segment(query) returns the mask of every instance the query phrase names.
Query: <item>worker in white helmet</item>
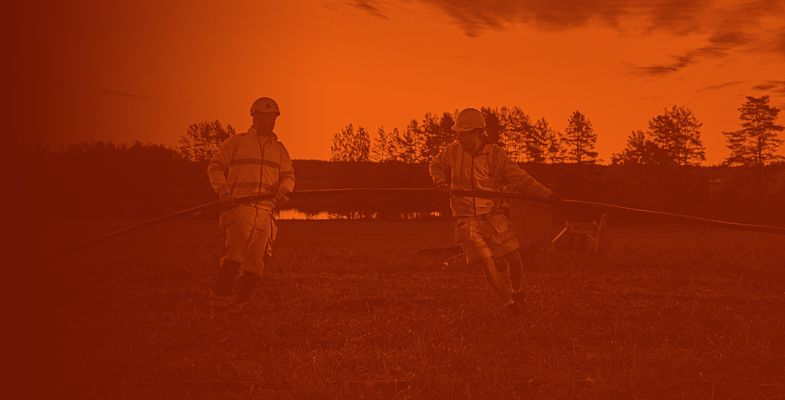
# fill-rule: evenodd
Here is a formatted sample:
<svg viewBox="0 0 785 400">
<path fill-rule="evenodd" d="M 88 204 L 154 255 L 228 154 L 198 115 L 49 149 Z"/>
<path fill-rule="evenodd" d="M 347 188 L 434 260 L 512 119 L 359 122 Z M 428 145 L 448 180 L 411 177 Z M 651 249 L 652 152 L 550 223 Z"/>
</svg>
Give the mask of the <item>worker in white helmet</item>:
<svg viewBox="0 0 785 400">
<path fill-rule="evenodd" d="M 457 140 L 448 145 L 430 161 L 429 170 L 432 179 L 437 186 L 446 193 L 457 190 L 513 191 L 556 202 L 560 201 L 558 196 L 534 179 L 510 159 L 504 150 L 498 145 L 485 143 L 482 138 L 486 126 L 482 112 L 473 108 L 466 108 L 458 113 L 453 129 L 457 136 Z M 520 246 L 509 220 L 502 211 L 500 199 L 456 195 L 450 198 L 451 212 L 456 219 L 456 240 L 461 246 L 468 263 L 479 263 L 489 284 L 508 309 L 513 311 L 523 304 L 523 294 L 521 288 L 522 263 L 518 250 Z M 508 275 L 512 292 L 507 291 L 498 272 L 495 260 L 508 263 Z"/>
<path fill-rule="evenodd" d="M 219 225 L 224 234 L 224 242 L 219 271 L 212 288 L 211 297 L 214 317 L 222 318 L 228 315 L 242 313 L 263 274 L 266 262 L 272 254 L 272 244 L 277 232 L 276 223 L 272 216 L 272 210 L 288 201 L 287 194 L 293 191 L 295 178 L 291 160 L 287 150 L 273 131 L 277 118 L 280 114 L 278 104 L 271 98 L 263 97 L 253 102 L 250 111 L 253 123 L 247 132 L 237 134 L 224 141 L 211 160 L 207 170 L 211 186 L 220 197 L 222 208 Z M 266 194 L 273 195 L 271 199 L 260 200 L 245 204 L 235 204 L 235 197 Z"/>
</svg>

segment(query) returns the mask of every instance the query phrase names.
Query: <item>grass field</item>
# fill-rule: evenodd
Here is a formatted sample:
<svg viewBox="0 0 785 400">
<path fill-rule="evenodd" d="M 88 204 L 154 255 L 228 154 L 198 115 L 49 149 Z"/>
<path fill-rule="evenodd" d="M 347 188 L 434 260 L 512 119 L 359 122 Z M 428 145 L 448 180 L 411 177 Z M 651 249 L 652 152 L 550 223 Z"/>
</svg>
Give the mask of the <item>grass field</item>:
<svg viewBox="0 0 785 400">
<path fill-rule="evenodd" d="M 214 219 L 195 218 L 166 225 L 79 252 L 64 261 L 63 296 L 56 309 L 59 325 L 58 345 L 64 354 L 66 394 L 82 398 L 222 399 L 231 398 L 435 398 L 722 399 L 785 399 L 785 238 L 781 236 L 672 225 L 612 227 L 609 232 L 613 245 L 608 253 L 589 261 L 567 256 L 528 261 L 524 275 L 528 306 L 522 316 L 505 316 L 476 267 L 458 265 L 442 268 L 443 255 L 417 255 L 416 249 L 451 245 L 452 232 L 450 222 L 282 221 L 274 259 L 244 321 L 219 325 L 210 320 L 206 292 L 215 270 L 220 238 Z M 123 226 L 125 222 L 105 222 L 58 228 L 59 241 L 71 242 Z"/>
</svg>

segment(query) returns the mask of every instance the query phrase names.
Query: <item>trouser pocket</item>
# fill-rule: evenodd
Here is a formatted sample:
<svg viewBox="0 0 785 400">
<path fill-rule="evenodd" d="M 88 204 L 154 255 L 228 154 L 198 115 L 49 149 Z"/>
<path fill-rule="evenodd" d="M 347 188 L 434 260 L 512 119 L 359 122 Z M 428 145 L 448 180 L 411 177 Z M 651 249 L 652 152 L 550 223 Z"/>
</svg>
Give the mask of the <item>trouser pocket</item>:
<svg viewBox="0 0 785 400">
<path fill-rule="evenodd" d="M 500 234 L 506 232 L 510 230 L 510 224 L 508 219 L 503 213 L 499 212 L 500 213 L 494 213 L 488 214 L 485 218 L 488 223 L 492 226 L 495 232 Z"/>
</svg>

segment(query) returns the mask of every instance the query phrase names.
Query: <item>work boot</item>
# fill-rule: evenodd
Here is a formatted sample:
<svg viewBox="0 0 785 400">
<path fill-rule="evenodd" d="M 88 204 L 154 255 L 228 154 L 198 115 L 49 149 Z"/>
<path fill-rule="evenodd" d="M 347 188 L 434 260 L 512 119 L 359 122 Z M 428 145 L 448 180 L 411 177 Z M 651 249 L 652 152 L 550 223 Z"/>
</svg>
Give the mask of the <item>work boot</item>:
<svg viewBox="0 0 785 400">
<path fill-rule="evenodd" d="M 218 273 L 212 289 L 213 294 L 219 297 L 230 297 L 233 291 L 237 275 L 240 269 L 241 263 L 233 260 L 224 260 Z"/>
<path fill-rule="evenodd" d="M 237 274 L 240 268 L 240 262 L 229 260 L 224 260 L 219 271 L 213 286 L 210 296 L 211 319 L 222 321 L 226 319 L 226 315 L 231 303 L 231 298 Z"/>
<path fill-rule="evenodd" d="M 237 283 L 235 294 L 235 303 L 246 303 L 250 300 L 251 296 L 255 289 L 258 283 L 261 279 L 261 276 L 246 270 L 240 277 Z"/>
<path fill-rule="evenodd" d="M 210 318 L 218 322 L 224 322 L 227 320 L 228 312 L 230 308 L 231 304 L 231 296 L 219 296 L 214 293 L 212 293 L 210 297 Z"/>
<path fill-rule="evenodd" d="M 524 305 L 525 303 L 525 298 L 524 293 L 520 290 L 516 291 L 513 291 L 510 293 L 512 300 L 516 303 L 520 305 Z"/>
<path fill-rule="evenodd" d="M 259 275 L 245 270 L 238 280 L 235 295 L 235 302 L 229 310 L 230 318 L 236 318 L 234 319 L 242 318 L 252 295 L 261 278 Z"/>
</svg>

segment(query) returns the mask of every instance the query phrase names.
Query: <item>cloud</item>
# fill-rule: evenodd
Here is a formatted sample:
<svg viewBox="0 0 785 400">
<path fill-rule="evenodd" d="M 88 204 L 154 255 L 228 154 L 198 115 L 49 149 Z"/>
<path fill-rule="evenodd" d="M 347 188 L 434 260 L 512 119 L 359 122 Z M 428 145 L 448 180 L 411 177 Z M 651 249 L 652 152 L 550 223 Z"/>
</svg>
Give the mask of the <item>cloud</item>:
<svg viewBox="0 0 785 400">
<path fill-rule="evenodd" d="M 721 58 L 726 56 L 734 50 L 750 43 L 752 40 L 751 36 L 744 32 L 736 31 L 727 31 L 723 32 L 717 32 L 709 38 L 709 44 L 686 52 L 680 55 L 673 56 L 675 62 L 664 64 L 658 64 L 641 67 L 633 67 L 633 72 L 651 76 L 661 76 L 674 73 L 699 61 L 706 58 Z"/>
<path fill-rule="evenodd" d="M 781 95 L 785 95 L 785 81 L 767 80 L 762 83 L 752 87 L 753 90 L 773 92 L 773 93 Z"/>
<path fill-rule="evenodd" d="M 385 19 L 390 19 L 382 10 L 383 6 L 381 5 L 379 1 L 369 0 L 354 0 L 349 3 L 349 5 L 373 16 Z"/>
<path fill-rule="evenodd" d="M 446 16 L 468 36 L 477 37 L 488 31 L 505 29 L 517 24 L 532 26 L 538 29 L 549 31 L 558 31 L 590 26 L 611 27 L 627 34 L 631 31 L 647 34 L 654 32 L 666 32 L 674 35 L 703 34 L 708 37 L 706 45 L 672 56 L 671 62 L 633 67 L 632 72 L 652 76 L 665 76 L 679 71 L 707 58 L 723 58 L 736 51 L 745 51 L 773 53 L 785 57 L 785 0 L 539 0 L 384 0 L 353 0 L 346 4 L 370 15 L 384 16 L 382 9 L 394 7 L 393 3 L 417 3 L 425 5 Z"/>
<path fill-rule="evenodd" d="M 697 89 L 698 92 L 709 91 L 718 90 L 733 86 L 736 86 L 747 82 L 745 81 L 729 81 L 731 82 L 726 82 L 714 85 L 708 86 L 705 87 L 698 90 Z"/>
<path fill-rule="evenodd" d="M 645 20 L 645 30 L 666 30 L 685 33 L 700 29 L 704 13 L 715 3 L 709 0 L 661 0 L 657 1 L 643 0 L 564 0 L 558 1 L 546 0 L 513 1 L 507 0 L 487 1 L 465 0 L 418 0 L 427 5 L 447 15 L 470 36 L 478 36 L 487 30 L 503 29 L 511 24 L 526 24 L 549 30 L 563 30 L 593 24 L 621 27 L 627 19 L 639 17 Z"/>
<path fill-rule="evenodd" d="M 324 7 L 333 11 L 349 15 L 362 15 L 369 15 L 377 18 L 386 19 L 390 19 L 386 12 L 390 6 L 387 0 L 343 0 L 337 3 L 332 1 L 323 3 Z"/>
<path fill-rule="evenodd" d="M 674 62 L 667 64 L 654 65 L 641 67 L 632 67 L 633 72 L 637 72 L 645 75 L 654 76 L 661 76 L 674 73 L 690 65 L 694 62 L 694 57 L 688 53 L 680 56 L 674 56 Z"/>
</svg>

